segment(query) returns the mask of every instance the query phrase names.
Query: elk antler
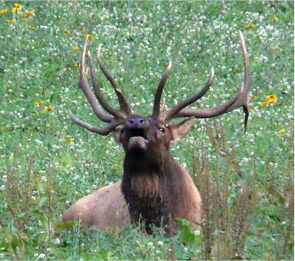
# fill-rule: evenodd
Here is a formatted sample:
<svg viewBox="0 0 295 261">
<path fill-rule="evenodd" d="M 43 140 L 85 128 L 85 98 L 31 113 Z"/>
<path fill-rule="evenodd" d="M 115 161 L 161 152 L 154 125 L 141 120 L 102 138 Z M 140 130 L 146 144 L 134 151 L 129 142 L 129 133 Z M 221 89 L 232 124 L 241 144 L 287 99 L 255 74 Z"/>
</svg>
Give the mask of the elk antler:
<svg viewBox="0 0 295 261">
<path fill-rule="evenodd" d="M 92 58 L 90 52 L 87 53 L 89 59 L 90 65 L 90 70 L 95 96 L 89 86 L 86 75 L 86 65 L 85 65 L 87 44 L 89 39 L 87 37 L 84 44 L 83 51 L 81 57 L 80 77 L 79 84 L 80 87 L 83 91 L 93 110 L 96 115 L 100 120 L 110 124 L 105 128 L 100 129 L 77 118 L 69 110 L 69 115 L 74 122 L 92 132 L 97 133 L 101 135 L 107 135 L 119 125 L 122 124 L 123 120 L 127 118 L 131 113 L 129 106 L 124 97 L 120 89 L 117 84 L 110 75 L 110 74 L 104 66 L 101 61 L 100 55 L 98 55 L 98 60 L 101 68 L 104 73 L 108 79 L 112 84 L 117 94 L 121 108 L 121 110 L 116 110 L 108 104 L 106 100 L 104 99 L 97 79 L 96 72 Z M 100 108 L 99 104 L 108 112 L 115 117 L 104 114 Z"/>
<path fill-rule="evenodd" d="M 132 113 L 128 104 L 122 92 L 117 83 L 113 78 L 110 73 L 106 68 L 103 63 L 101 57 L 101 44 L 100 44 L 97 50 L 97 59 L 100 67 L 102 71 L 113 87 L 115 91 L 119 101 L 122 112 L 123 111 L 128 115 L 130 115 Z"/>
<path fill-rule="evenodd" d="M 157 118 L 159 117 L 160 113 L 160 103 L 163 90 L 170 71 L 172 66 L 172 61 L 170 61 L 168 66 L 167 66 L 166 70 L 162 76 L 158 85 L 154 100 L 153 107 L 153 113 L 152 115 Z"/>
<path fill-rule="evenodd" d="M 244 131 L 246 131 L 247 122 L 249 113 L 248 104 L 248 96 L 250 84 L 250 72 L 249 63 L 247 55 L 247 50 L 245 40 L 243 35 L 240 31 L 241 48 L 242 47 L 244 66 L 244 82 L 242 86 L 235 97 L 231 100 L 221 105 L 210 108 L 203 109 L 195 108 L 184 108 L 201 98 L 206 92 L 209 88 L 212 82 L 214 74 L 214 69 L 212 68 L 209 78 L 207 82 L 198 94 L 181 102 L 172 108 L 164 112 L 164 115 L 159 115 L 166 122 L 178 117 L 190 117 L 192 116 L 198 118 L 209 118 L 218 116 L 224 114 L 240 107 L 242 107 L 245 114 L 244 127 Z"/>
<path fill-rule="evenodd" d="M 171 119 L 180 111 L 184 108 L 198 100 L 203 97 L 208 90 L 212 83 L 214 75 L 214 69 L 212 66 L 211 71 L 208 80 L 201 90 L 194 96 L 191 97 L 179 103 L 168 111 L 166 116 L 165 117 L 165 121 L 169 121 Z"/>
</svg>

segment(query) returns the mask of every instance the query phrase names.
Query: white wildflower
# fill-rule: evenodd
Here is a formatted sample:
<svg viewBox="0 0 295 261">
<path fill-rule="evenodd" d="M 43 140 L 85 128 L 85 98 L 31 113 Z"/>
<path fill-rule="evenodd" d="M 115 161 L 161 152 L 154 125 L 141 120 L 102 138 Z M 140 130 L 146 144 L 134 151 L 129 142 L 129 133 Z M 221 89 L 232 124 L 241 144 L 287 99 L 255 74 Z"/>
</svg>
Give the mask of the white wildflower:
<svg viewBox="0 0 295 261">
<path fill-rule="evenodd" d="M 159 247 L 163 246 L 163 242 L 162 241 L 158 241 L 158 246 L 161 246 Z"/>
<path fill-rule="evenodd" d="M 54 241 L 54 245 L 60 245 L 61 242 L 59 238 L 56 238 Z"/>
</svg>

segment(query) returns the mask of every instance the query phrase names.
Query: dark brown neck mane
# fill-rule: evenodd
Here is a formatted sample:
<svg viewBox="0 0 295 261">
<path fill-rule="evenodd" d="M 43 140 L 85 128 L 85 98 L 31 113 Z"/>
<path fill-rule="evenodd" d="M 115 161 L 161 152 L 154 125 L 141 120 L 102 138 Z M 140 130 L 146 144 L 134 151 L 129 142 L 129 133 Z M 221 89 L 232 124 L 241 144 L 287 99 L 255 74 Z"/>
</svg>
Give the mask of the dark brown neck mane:
<svg viewBox="0 0 295 261">
<path fill-rule="evenodd" d="M 187 193 L 184 175 L 184 169 L 176 162 L 171 154 L 168 151 L 163 157 L 158 159 L 158 162 L 151 162 L 148 155 L 137 153 L 136 156 L 132 153 L 127 153 L 124 162 L 124 174 L 122 184 L 122 191 L 129 208 L 132 223 L 138 224 L 140 220 L 145 223 L 146 232 L 151 233 L 151 225 L 162 226 L 168 225 L 171 229 L 171 223 L 174 219 L 175 209 L 180 201 L 184 209 L 186 204 Z"/>
</svg>

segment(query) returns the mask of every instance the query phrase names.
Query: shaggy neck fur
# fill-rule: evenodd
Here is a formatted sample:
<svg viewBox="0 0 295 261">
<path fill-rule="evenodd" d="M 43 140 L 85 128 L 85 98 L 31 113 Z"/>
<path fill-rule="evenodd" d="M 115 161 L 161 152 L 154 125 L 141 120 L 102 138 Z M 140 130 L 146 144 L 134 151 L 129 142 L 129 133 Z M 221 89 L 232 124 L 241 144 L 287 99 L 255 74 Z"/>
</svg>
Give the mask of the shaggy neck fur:
<svg viewBox="0 0 295 261">
<path fill-rule="evenodd" d="M 170 225 L 171 221 L 175 215 L 179 212 L 179 208 L 183 210 L 186 208 L 185 204 L 187 196 L 187 191 L 182 188 L 186 188 L 183 173 L 184 169 L 175 161 L 170 153 L 166 153 L 165 157 L 161 158 L 158 158 L 156 162 L 148 159 L 148 156 L 138 154 L 136 156 L 127 153 L 124 162 L 124 174 L 122 184 L 122 191 L 126 201 L 129 206 L 129 210 L 132 222 L 137 223 L 143 220 L 147 232 L 151 234 L 151 225 L 161 226 Z"/>
</svg>

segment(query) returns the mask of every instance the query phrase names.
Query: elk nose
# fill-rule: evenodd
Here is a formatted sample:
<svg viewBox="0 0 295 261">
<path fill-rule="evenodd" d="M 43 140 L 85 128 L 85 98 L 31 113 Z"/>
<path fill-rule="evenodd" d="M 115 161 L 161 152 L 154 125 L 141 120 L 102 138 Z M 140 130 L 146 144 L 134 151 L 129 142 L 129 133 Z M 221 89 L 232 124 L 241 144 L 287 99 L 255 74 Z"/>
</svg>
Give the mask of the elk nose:
<svg viewBox="0 0 295 261">
<path fill-rule="evenodd" d="M 144 127 L 144 126 L 146 122 L 146 120 L 142 118 L 134 118 L 132 119 L 128 119 L 127 123 L 127 127 L 132 128 L 140 128 Z"/>
</svg>

